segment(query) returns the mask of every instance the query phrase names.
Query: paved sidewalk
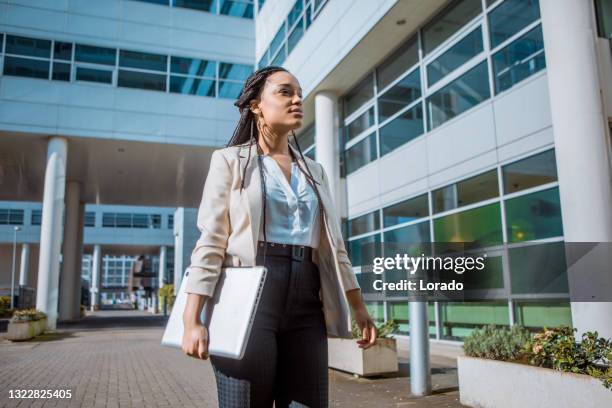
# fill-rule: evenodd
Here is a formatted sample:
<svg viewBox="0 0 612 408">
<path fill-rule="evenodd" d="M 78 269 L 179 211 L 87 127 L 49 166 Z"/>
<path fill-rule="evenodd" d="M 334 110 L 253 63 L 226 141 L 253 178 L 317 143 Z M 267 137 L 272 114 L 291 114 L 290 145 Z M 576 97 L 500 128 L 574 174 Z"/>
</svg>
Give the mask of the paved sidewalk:
<svg viewBox="0 0 612 408">
<path fill-rule="evenodd" d="M 217 407 L 216 385 L 209 360 L 200 360 L 184 355 L 181 350 L 162 347 L 160 343 L 166 318 L 139 311 L 98 311 L 88 316 L 83 322 L 76 324 L 61 324 L 56 333 L 45 334 L 34 341 L 14 343 L 0 338 L 0 406 L 16 407 Z M 330 370 L 330 407 L 459 407 L 455 364 L 453 359 L 446 357 L 432 357 L 434 395 L 423 398 L 411 397 L 409 391 L 408 364 L 400 358 L 400 376 L 372 379 L 356 378 L 349 374 Z M 72 399 L 10 399 L 9 391 L 18 389 L 43 390 L 72 390 Z"/>
</svg>

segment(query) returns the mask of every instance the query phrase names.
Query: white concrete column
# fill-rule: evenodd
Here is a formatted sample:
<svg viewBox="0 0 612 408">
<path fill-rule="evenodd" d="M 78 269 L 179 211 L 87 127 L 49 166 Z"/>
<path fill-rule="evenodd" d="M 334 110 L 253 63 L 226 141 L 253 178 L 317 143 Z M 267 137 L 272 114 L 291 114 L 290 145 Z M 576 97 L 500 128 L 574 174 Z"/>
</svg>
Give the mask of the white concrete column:
<svg viewBox="0 0 612 408">
<path fill-rule="evenodd" d="M 600 85 L 596 47 L 597 32 L 592 1 L 576 0 L 541 0 L 541 13 L 555 146 L 565 242 L 612 242 L 612 192 L 610 166 L 606 141 L 606 119 L 600 95 Z M 597 330 L 599 335 L 607 338 L 612 337 L 612 302 L 571 302 L 573 324 L 578 330 L 578 335 L 587 330 Z M 612 287 L 612 273 L 605 273 L 588 283 L 594 287 Z M 570 280 L 570 296 L 572 292 L 572 285 Z"/>
<path fill-rule="evenodd" d="M 20 266 L 19 285 L 21 286 L 27 286 L 28 282 L 29 263 L 30 243 L 22 243 L 21 254 Z"/>
<path fill-rule="evenodd" d="M 93 312 L 99 306 L 100 296 L 101 270 L 101 248 L 100 244 L 95 244 L 93 253 L 92 262 L 92 268 L 90 289 L 91 309 Z"/>
<path fill-rule="evenodd" d="M 167 248 L 165 245 L 160 247 L 159 263 L 159 267 L 158 286 L 160 289 L 164 285 L 164 281 L 166 272 Z"/>
<path fill-rule="evenodd" d="M 51 137 L 48 144 L 43 200 L 38 271 L 38 277 L 36 299 L 36 308 L 47 314 L 47 328 L 52 330 L 56 328 L 58 309 L 59 269 L 60 252 L 62 237 L 62 213 L 64 201 L 67 152 L 68 147 L 66 138 L 61 137 Z"/>
<path fill-rule="evenodd" d="M 73 314 L 74 313 L 75 293 L 74 289 L 76 285 L 76 281 L 80 279 L 80 268 L 77 268 L 76 259 L 78 255 L 79 215 L 80 193 L 80 183 L 75 181 L 67 182 L 65 202 L 65 219 L 63 247 L 63 259 L 60 280 L 59 319 L 61 321 L 76 318 Z"/>
<path fill-rule="evenodd" d="M 340 191 L 339 144 L 339 135 L 338 131 L 340 126 L 338 111 L 338 98 L 335 93 L 327 91 L 321 91 L 316 94 L 314 102 L 315 106 L 315 154 L 316 159 L 323 167 L 328 177 L 329 184 L 337 214 L 342 214 L 340 206 L 341 200 Z"/>
</svg>

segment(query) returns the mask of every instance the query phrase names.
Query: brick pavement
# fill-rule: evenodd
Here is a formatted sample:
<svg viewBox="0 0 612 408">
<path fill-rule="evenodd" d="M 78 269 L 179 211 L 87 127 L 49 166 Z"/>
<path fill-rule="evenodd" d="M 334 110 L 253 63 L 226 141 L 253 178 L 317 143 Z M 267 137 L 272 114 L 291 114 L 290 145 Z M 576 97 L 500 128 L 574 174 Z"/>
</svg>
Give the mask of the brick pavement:
<svg viewBox="0 0 612 408">
<path fill-rule="evenodd" d="M 97 311 L 80 323 L 60 325 L 55 333 L 46 334 L 32 341 L 15 343 L 0 338 L 0 406 L 19 407 L 217 407 L 216 386 L 209 360 L 200 360 L 184 355 L 181 350 L 162 347 L 160 342 L 166 318 L 139 311 Z M 330 407 L 421 407 L 426 408 L 459 407 L 456 374 L 453 360 L 445 357 L 432 357 L 432 366 L 434 395 L 423 398 L 411 397 L 409 391 L 408 364 L 401 358 L 399 375 L 370 379 L 358 378 L 330 369 Z M 72 399 L 9 399 L 9 390 L 28 389 L 72 390 Z"/>
</svg>

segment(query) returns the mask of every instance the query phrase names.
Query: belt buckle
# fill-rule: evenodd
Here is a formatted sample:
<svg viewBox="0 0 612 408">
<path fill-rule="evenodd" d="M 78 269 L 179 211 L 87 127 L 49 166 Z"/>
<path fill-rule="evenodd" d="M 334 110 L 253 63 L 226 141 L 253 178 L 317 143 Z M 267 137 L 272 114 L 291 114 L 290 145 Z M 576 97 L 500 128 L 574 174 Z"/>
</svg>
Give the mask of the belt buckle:
<svg viewBox="0 0 612 408">
<path fill-rule="evenodd" d="M 296 245 L 292 246 L 292 258 L 299 261 L 303 260 L 304 254 L 304 246 L 299 245 Z"/>
</svg>

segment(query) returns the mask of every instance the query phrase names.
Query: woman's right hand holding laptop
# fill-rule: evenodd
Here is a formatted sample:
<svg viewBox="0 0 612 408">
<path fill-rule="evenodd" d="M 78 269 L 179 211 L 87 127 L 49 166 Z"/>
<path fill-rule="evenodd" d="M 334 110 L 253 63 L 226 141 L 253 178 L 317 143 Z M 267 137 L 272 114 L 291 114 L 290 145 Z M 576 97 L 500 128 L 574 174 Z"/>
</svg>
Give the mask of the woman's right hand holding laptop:
<svg viewBox="0 0 612 408">
<path fill-rule="evenodd" d="M 208 296 L 195 293 L 188 293 L 187 300 L 183 316 L 184 329 L 182 341 L 182 349 L 186 354 L 199 359 L 208 359 L 208 347 L 209 338 L 207 328 L 200 322 L 200 317 L 203 306 L 208 298 Z"/>
</svg>

